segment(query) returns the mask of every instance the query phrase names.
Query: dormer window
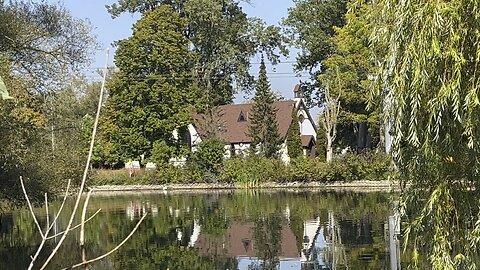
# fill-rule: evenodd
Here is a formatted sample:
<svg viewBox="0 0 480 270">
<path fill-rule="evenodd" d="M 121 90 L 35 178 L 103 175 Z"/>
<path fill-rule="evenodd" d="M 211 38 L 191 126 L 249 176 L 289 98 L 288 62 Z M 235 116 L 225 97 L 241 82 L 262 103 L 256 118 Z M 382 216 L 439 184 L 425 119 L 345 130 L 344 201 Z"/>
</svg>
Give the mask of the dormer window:
<svg viewBox="0 0 480 270">
<path fill-rule="evenodd" d="M 240 113 L 237 121 L 239 122 L 243 122 L 247 121 L 247 118 L 243 112 L 242 110 Z"/>
</svg>

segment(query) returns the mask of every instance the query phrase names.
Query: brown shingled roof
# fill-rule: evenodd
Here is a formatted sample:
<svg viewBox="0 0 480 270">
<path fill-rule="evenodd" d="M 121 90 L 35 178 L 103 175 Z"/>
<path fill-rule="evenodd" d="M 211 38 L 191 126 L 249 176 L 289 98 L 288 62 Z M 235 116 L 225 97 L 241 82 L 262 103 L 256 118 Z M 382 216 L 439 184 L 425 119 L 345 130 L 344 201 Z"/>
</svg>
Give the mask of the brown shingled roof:
<svg viewBox="0 0 480 270">
<path fill-rule="evenodd" d="M 252 104 L 231 104 L 227 105 L 219 106 L 214 114 L 218 118 L 219 130 L 221 130 L 220 134 L 220 138 L 229 143 L 249 143 L 252 141 L 248 133 L 248 128 L 252 114 Z M 274 106 L 277 110 L 277 115 L 278 131 L 281 138 L 285 138 L 292 121 L 291 114 L 296 102 L 288 99 L 287 101 L 278 101 L 274 103 Z M 204 138 L 206 134 L 202 127 L 202 119 L 204 122 L 207 117 L 205 114 L 198 114 L 194 116 L 194 124 L 200 136 Z M 239 121 L 239 118 L 242 113 L 247 119 L 247 121 Z"/>
<path fill-rule="evenodd" d="M 313 135 L 301 135 L 301 139 L 302 145 L 303 147 L 308 148 L 310 145 L 311 142 L 313 146 L 314 145 L 317 143 L 315 143 L 315 139 Z M 312 141 L 313 139 L 313 143 Z"/>
</svg>

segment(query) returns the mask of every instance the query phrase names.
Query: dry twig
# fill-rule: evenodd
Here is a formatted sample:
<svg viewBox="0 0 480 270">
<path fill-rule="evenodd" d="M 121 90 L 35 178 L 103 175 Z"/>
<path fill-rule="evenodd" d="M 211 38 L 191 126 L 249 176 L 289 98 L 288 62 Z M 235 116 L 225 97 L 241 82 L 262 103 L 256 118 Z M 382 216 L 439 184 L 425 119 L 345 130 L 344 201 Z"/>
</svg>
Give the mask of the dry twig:
<svg viewBox="0 0 480 270">
<path fill-rule="evenodd" d="M 60 208 L 53 221 L 50 225 L 49 220 L 48 197 L 45 193 L 45 203 L 47 218 L 47 225 L 44 233 L 33 211 L 33 207 L 30 201 L 23 182 L 23 178 L 21 176 L 20 179 L 22 189 L 28 204 L 30 212 L 39 231 L 42 237 L 42 241 L 31 261 L 28 270 L 32 269 L 33 265 L 45 244 L 46 241 L 61 235 L 61 237 L 57 244 L 41 267 L 40 269 L 45 269 L 57 252 L 66 238 L 67 234 L 71 231 L 81 226 L 80 237 L 80 245 L 83 249 L 85 240 L 84 237 L 84 225 L 101 211 L 101 208 L 86 220 L 85 219 L 86 211 L 89 201 L 90 196 L 92 191 L 89 192 L 86 198 L 83 208 L 80 225 L 72 226 L 73 221 L 81 200 L 81 197 L 84 191 L 87 176 L 92 156 L 102 103 L 108 66 L 108 50 L 107 48 L 106 57 L 106 65 L 104 71 L 98 106 L 92 133 L 89 151 L 81 183 L 76 197 L 75 204 L 70 215 L 69 221 L 64 231 L 51 236 L 49 234 L 60 215 L 63 209 L 67 197 L 70 185 L 70 181 L 69 179 L 64 198 Z M 69 269 L 80 267 L 102 259 L 108 256 L 120 248 L 134 233 L 145 218 L 147 214 L 144 214 L 137 224 L 127 237 L 123 241 L 110 251 L 96 258 L 87 261 L 84 255 L 82 258 L 83 262 L 72 266 Z"/>
</svg>

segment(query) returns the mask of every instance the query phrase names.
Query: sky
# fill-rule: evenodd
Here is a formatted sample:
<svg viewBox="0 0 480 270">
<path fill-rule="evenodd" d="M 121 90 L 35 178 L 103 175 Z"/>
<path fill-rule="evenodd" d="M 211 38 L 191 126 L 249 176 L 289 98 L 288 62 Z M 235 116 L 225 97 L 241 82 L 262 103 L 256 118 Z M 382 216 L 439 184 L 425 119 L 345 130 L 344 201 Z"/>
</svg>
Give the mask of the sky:
<svg viewBox="0 0 480 270">
<path fill-rule="evenodd" d="M 84 71 L 90 79 L 100 80 L 100 77 L 95 70 L 105 66 L 105 48 L 110 48 L 109 66 L 113 66 L 113 61 L 114 49 L 111 44 L 115 41 L 129 37 L 132 33 L 131 29 L 133 24 L 139 19 L 139 15 L 123 14 L 116 19 L 112 19 L 106 10 L 105 5 L 111 4 L 117 2 L 113 0 L 64 0 L 63 3 L 67 9 L 71 11 L 74 17 L 89 20 L 93 28 L 93 34 L 96 35 L 102 49 L 98 50 L 90 67 Z M 307 74 L 303 73 L 301 78 L 297 77 L 293 69 L 293 65 L 297 51 L 292 48 L 289 57 L 285 58 L 282 57 L 281 62 L 275 66 L 267 65 L 267 70 L 273 91 L 279 92 L 287 99 L 293 98 L 293 89 L 300 79 L 306 80 Z M 258 17 L 264 20 L 271 25 L 278 25 L 282 18 L 287 16 L 288 8 L 294 5 L 292 0 L 250 0 L 251 4 L 243 3 L 241 4 L 247 14 L 252 17 Z M 258 64 L 260 61 L 259 57 L 253 57 L 251 61 L 252 65 L 251 73 L 255 76 L 258 74 Z M 245 94 L 240 94 L 236 96 L 235 102 L 245 102 Z"/>
</svg>

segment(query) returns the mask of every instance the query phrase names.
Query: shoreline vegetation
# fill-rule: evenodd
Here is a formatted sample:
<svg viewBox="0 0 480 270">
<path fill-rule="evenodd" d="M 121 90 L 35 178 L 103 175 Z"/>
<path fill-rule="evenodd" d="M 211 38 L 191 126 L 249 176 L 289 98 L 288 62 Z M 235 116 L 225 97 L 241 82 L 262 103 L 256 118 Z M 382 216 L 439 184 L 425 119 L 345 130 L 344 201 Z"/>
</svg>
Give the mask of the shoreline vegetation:
<svg viewBox="0 0 480 270">
<path fill-rule="evenodd" d="M 400 190 L 399 182 L 396 180 L 389 180 L 367 181 L 356 180 L 351 182 L 334 182 L 330 183 L 314 182 L 307 183 L 303 182 L 280 183 L 274 182 L 265 183 L 248 190 L 271 191 L 301 191 L 305 190 L 312 191 L 325 191 L 329 190 L 342 191 L 368 192 L 383 191 L 388 192 Z M 153 185 L 111 185 L 93 186 L 88 189 L 93 190 L 93 194 L 109 194 L 145 192 L 151 192 L 186 193 L 190 192 L 194 193 L 213 192 L 245 190 L 243 186 L 239 184 L 217 183 L 194 183 L 192 184 L 175 184 Z"/>
<path fill-rule="evenodd" d="M 315 188 L 354 188 L 359 189 L 363 188 L 388 190 L 400 188 L 391 161 L 384 153 L 365 152 L 361 154 L 349 153 L 330 162 L 325 162 L 318 159 L 298 158 L 292 159 L 288 165 L 277 159 L 254 156 L 240 157 L 225 160 L 219 163 L 201 167 L 197 162 L 184 164 L 185 166 L 177 167 L 170 164 L 164 164 L 153 170 L 136 170 L 132 178 L 126 169 L 111 170 L 105 169 L 98 169 L 91 171 L 87 185 L 96 191 L 163 190 L 240 189 Z"/>
</svg>

